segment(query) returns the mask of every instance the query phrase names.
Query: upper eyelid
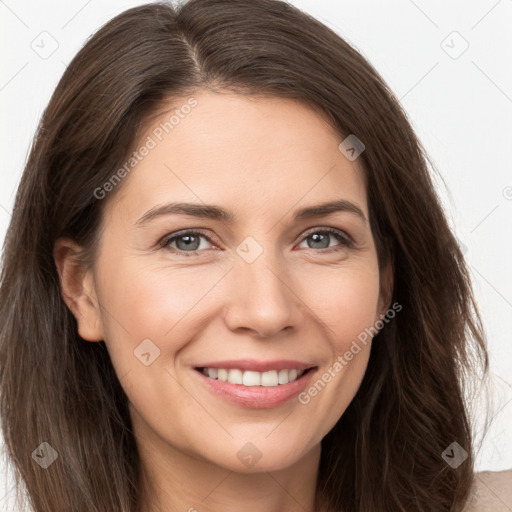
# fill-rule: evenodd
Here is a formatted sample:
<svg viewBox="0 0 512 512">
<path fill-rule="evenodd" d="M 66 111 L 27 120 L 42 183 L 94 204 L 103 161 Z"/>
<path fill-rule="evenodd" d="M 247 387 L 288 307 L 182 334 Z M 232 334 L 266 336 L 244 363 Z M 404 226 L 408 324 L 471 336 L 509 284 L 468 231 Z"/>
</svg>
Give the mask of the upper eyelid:
<svg viewBox="0 0 512 512">
<path fill-rule="evenodd" d="M 161 238 L 159 243 L 167 243 L 176 238 L 192 233 L 196 233 L 206 238 L 213 243 L 212 236 L 206 234 L 204 230 L 200 228 L 190 228 L 188 229 L 180 230 L 176 232 L 170 233 Z"/>
</svg>

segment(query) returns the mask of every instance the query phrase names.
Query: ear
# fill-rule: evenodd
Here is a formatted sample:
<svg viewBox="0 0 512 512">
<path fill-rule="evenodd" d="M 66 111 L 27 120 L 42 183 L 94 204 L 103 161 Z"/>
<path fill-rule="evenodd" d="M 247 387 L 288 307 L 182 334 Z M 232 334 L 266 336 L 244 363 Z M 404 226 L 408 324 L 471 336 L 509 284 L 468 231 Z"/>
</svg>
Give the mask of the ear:
<svg viewBox="0 0 512 512">
<path fill-rule="evenodd" d="M 79 336 L 88 341 L 102 341 L 104 337 L 100 306 L 97 297 L 92 269 L 86 267 L 78 258 L 83 249 L 70 238 L 59 238 L 54 245 L 54 259 L 58 271 L 61 291 L 63 299 L 77 320 Z"/>
</svg>

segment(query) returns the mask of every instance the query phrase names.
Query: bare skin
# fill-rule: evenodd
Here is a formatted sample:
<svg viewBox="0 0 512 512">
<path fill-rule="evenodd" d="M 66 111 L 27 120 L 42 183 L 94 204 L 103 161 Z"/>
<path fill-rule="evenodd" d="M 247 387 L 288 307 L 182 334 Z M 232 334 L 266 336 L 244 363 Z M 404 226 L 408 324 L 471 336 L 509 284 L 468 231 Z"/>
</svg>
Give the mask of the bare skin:
<svg viewBox="0 0 512 512">
<path fill-rule="evenodd" d="M 338 149 L 341 139 L 319 114 L 298 102 L 276 98 L 248 97 L 202 91 L 194 96 L 198 105 L 137 164 L 107 205 L 99 255 L 92 268 L 81 268 L 72 257 L 81 249 L 68 239 L 59 239 L 54 247 L 64 298 L 77 319 L 80 337 L 90 342 L 104 340 L 123 388 L 127 394 L 146 485 L 143 511 L 252 512 L 313 512 L 321 441 L 349 406 L 364 376 L 371 347 L 371 340 L 306 404 L 295 397 L 276 407 L 258 408 L 236 405 L 208 389 L 195 366 L 202 362 L 245 359 L 267 360 L 292 359 L 313 365 L 311 385 L 327 372 L 363 330 L 374 325 L 387 310 L 392 285 L 390 268 L 380 274 L 374 240 L 370 229 L 364 177 L 357 159 L 351 162 Z M 236 214 L 235 221 L 170 214 L 156 217 L 144 224 L 137 223 L 150 209 L 172 202 L 215 204 Z M 361 210 L 362 217 L 349 210 L 298 220 L 293 219 L 296 209 L 342 199 Z M 146 366 L 135 353 L 143 340 L 150 340 L 151 364 Z M 153 121 L 137 147 L 143 144 L 162 120 L 170 118 L 168 113 Z M 191 244 L 184 230 L 195 228 L 204 231 Z M 241 246 L 259 257 L 249 263 L 237 249 Z M 352 241 L 349 245 L 324 229 L 331 227 Z M 181 236 L 160 247 L 158 241 L 179 231 Z M 162 111 L 186 102 L 186 97 L 162 107 Z M 257 461 L 248 463 L 243 457 L 248 451 Z"/>
</svg>

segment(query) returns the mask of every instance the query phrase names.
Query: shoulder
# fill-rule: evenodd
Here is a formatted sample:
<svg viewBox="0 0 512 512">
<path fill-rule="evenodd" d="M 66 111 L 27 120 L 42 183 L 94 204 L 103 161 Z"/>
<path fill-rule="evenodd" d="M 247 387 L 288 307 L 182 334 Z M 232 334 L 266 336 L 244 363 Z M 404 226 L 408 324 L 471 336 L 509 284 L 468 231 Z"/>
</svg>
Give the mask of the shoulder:
<svg viewBox="0 0 512 512">
<path fill-rule="evenodd" d="M 512 510 L 512 469 L 508 470 L 495 472 L 491 471 L 484 471 L 475 474 L 473 486 L 467 503 L 463 512 L 485 512 L 489 511 L 498 512 L 508 512 Z"/>
</svg>

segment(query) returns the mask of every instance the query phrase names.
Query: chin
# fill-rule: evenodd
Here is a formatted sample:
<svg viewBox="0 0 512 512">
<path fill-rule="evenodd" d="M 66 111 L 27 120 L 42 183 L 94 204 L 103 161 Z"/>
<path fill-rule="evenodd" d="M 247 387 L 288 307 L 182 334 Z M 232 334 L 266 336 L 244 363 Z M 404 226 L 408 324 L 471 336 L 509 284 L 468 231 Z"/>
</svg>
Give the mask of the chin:
<svg viewBox="0 0 512 512">
<path fill-rule="evenodd" d="M 257 440 L 240 442 L 236 441 L 229 444 L 229 451 L 224 444 L 223 456 L 216 460 L 210 460 L 214 463 L 234 472 L 247 474 L 280 471 L 300 463 L 309 454 L 311 450 L 305 450 L 300 443 L 289 437 L 284 439 L 281 437 L 277 437 L 271 443 L 264 438 Z M 232 456 L 234 450 L 235 457 Z M 223 461 L 219 464 L 219 460 Z"/>
</svg>

